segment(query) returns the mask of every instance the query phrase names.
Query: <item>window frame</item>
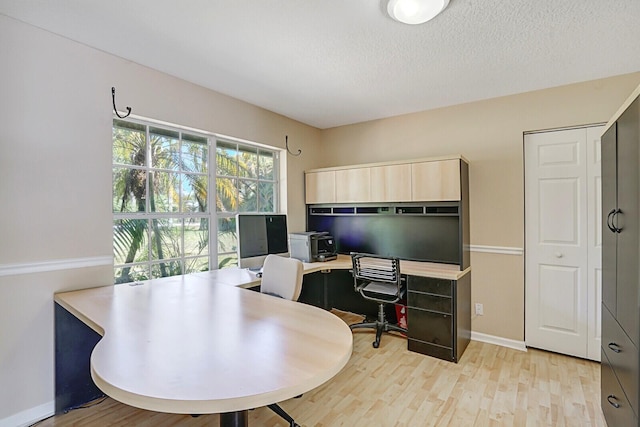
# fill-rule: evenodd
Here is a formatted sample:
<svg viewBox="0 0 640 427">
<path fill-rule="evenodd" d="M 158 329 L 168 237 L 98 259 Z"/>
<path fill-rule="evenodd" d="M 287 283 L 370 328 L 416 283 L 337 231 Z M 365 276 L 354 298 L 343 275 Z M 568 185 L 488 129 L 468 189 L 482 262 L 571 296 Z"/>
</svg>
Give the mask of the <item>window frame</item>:
<svg viewBox="0 0 640 427">
<path fill-rule="evenodd" d="M 112 172 L 112 225 L 116 227 L 116 221 L 123 219 L 146 220 L 146 240 L 144 260 L 121 264 L 116 264 L 115 240 L 112 240 L 113 254 L 113 279 L 116 284 L 117 274 L 121 268 L 143 268 L 146 272 L 147 279 L 152 279 L 154 270 L 158 265 L 179 262 L 181 274 L 185 274 L 186 261 L 205 257 L 197 255 L 185 255 L 185 226 L 187 220 L 207 219 L 208 223 L 208 270 L 220 269 L 219 259 L 218 222 L 220 218 L 234 218 L 238 211 L 228 212 L 219 212 L 216 205 L 218 172 L 217 161 L 218 142 L 235 145 L 238 150 L 246 148 L 257 153 L 264 152 L 272 153 L 273 159 L 273 178 L 267 181 L 273 185 L 273 212 L 279 212 L 281 199 L 280 166 L 280 149 L 262 144 L 177 125 L 136 116 L 121 119 L 114 114 L 112 120 L 112 156 L 111 160 Z M 150 184 L 148 178 L 145 183 L 145 211 L 123 212 L 116 211 L 114 202 L 115 169 L 144 169 L 147 179 L 154 171 L 175 173 L 183 178 L 186 174 L 207 175 L 207 208 L 205 212 L 183 212 L 183 186 L 179 184 L 179 207 L 177 212 L 152 212 L 150 208 Z M 206 139 L 207 159 L 207 173 L 201 173 L 183 170 L 182 163 L 178 169 L 170 169 L 151 165 L 151 144 L 150 137 L 152 128 L 178 133 L 179 149 L 182 155 L 183 134 Z M 128 123 L 144 127 L 145 139 L 145 166 L 117 163 L 113 151 L 115 139 L 113 135 L 117 122 Z M 151 227 L 154 220 L 167 220 L 179 217 L 181 221 L 180 256 L 163 259 L 154 259 L 151 235 L 152 231 Z M 222 252 L 222 255 L 233 254 L 237 263 L 237 243 L 233 252 Z M 268 180 L 250 177 L 241 177 L 257 183 Z M 239 179 L 236 175 L 236 190 L 237 192 Z M 115 239 L 115 230 L 112 234 L 112 239 Z"/>
</svg>

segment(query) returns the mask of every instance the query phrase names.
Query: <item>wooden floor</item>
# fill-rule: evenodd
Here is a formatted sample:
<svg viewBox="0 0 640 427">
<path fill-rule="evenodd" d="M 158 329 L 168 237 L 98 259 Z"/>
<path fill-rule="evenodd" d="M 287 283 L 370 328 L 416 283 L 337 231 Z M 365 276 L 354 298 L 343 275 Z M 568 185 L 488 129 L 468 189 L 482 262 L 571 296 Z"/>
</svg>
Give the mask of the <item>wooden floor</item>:
<svg viewBox="0 0 640 427">
<path fill-rule="evenodd" d="M 372 347 L 373 334 L 366 330 L 354 331 L 354 350 L 351 359 L 342 372 L 323 386 L 296 399 L 281 402 L 281 406 L 294 417 L 300 425 L 328 427 L 339 426 L 550 426 L 605 426 L 600 407 L 600 364 L 537 350 L 523 352 L 493 345 L 472 341 L 458 364 L 443 361 L 407 351 L 405 338 L 384 334 L 379 350 Z M 218 415 L 189 416 L 158 413 L 136 409 L 107 398 L 99 404 L 53 417 L 38 423 L 38 427 L 55 426 L 218 426 Z M 250 412 L 250 426 L 288 426 L 267 408 L 258 408 Z M 348 323 L 360 321 L 360 317 L 349 313 L 335 312 Z"/>
</svg>

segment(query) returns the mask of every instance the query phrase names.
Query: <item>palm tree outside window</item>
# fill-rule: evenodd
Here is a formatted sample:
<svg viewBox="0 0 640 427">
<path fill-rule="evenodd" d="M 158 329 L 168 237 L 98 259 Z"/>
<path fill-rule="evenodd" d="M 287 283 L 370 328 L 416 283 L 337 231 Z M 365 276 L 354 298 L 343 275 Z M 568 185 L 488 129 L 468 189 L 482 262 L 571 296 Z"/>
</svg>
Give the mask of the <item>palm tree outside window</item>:
<svg viewBox="0 0 640 427">
<path fill-rule="evenodd" d="M 214 135 L 151 124 L 140 121 L 113 119 L 113 213 L 114 283 L 122 283 L 189 273 L 237 265 L 235 219 L 236 212 L 275 212 L 277 204 L 277 152 L 229 140 L 217 141 L 214 173 L 210 167 L 212 158 L 211 141 L 216 141 Z M 212 249 L 209 243 L 211 237 L 216 238 L 217 243 Z M 212 195 L 208 189 L 215 185 L 216 191 Z M 210 208 L 210 198 L 215 205 L 215 211 Z"/>
</svg>

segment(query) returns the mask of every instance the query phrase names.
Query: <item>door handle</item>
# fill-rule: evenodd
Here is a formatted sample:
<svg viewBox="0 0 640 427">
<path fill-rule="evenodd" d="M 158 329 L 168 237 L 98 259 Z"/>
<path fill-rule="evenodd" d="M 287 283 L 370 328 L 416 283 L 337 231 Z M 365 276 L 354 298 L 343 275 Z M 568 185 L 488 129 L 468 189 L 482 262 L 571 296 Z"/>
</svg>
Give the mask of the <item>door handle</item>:
<svg viewBox="0 0 640 427">
<path fill-rule="evenodd" d="M 620 353 L 622 351 L 618 344 L 612 342 L 608 344 L 608 346 L 612 351 L 616 353 Z"/>
<path fill-rule="evenodd" d="M 613 395 L 609 395 L 607 398 L 607 400 L 613 407 L 617 409 L 620 408 L 620 404 L 615 400 L 617 400 L 615 396 Z"/>
</svg>

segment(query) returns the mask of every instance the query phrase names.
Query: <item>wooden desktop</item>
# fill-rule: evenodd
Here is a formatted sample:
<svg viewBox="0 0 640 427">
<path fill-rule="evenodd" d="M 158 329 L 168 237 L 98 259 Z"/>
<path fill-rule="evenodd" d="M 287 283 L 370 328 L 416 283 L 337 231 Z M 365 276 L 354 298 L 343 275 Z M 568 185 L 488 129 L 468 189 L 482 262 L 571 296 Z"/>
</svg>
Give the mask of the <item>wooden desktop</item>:
<svg viewBox="0 0 640 427">
<path fill-rule="evenodd" d="M 319 308 L 231 286 L 227 286 L 202 275 L 185 275 L 143 282 L 137 285 L 124 284 L 56 294 L 55 302 L 103 337 L 91 352 L 90 365 L 91 380 L 107 395 L 129 405 L 153 411 L 192 414 L 221 413 L 221 425 L 246 425 L 246 410 L 286 400 L 318 387 L 338 373 L 349 360 L 352 349 L 352 335 L 347 325 L 336 316 Z M 221 275 L 234 275 L 237 271 Z"/>
</svg>

